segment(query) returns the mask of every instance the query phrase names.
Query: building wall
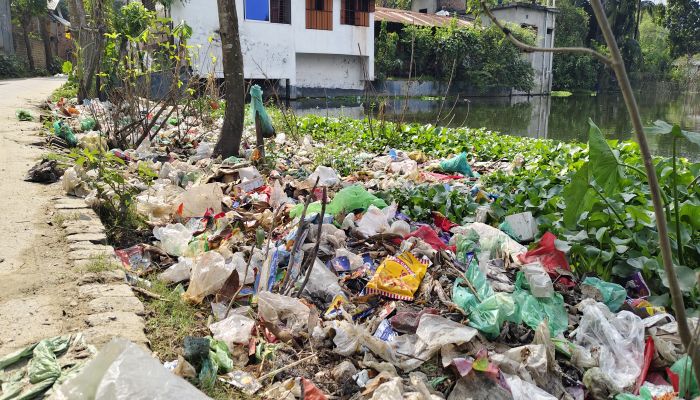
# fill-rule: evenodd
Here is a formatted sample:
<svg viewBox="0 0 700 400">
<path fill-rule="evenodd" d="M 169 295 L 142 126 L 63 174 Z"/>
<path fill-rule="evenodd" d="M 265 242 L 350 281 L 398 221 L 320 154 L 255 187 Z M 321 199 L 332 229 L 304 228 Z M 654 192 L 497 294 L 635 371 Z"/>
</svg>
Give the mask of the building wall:
<svg viewBox="0 0 700 400">
<path fill-rule="evenodd" d="M 46 59 L 44 51 L 43 41 L 30 36 L 30 41 L 31 53 L 33 57 L 34 65 L 36 69 L 47 69 Z M 23 60 L 28 67 L 28 60 L 25 42 L 24 41 L 24 36 L 22 28 L 15 27 L 13 37 L 14 35 L 14 41 L 15 53 L 18 59 Z"/>
<path fill-rule="evenodd" d="M 438 0 L 438 11 L 443 9 L 451 12 L 455 12 L 462 13 L 466 11 L 466 2 L 463 0 Z"/>
<path fill-rule="evenodd" d="M 244 20 L 244 0 L 236 0 L 241 44 L 244 62 L 244 75 L 246 79 L 288 79 L 292 87 L 360 90 L 364 88 L 365 76 L 374 80 L 374 32 L 373 15 L 370 16 L 370 27 L 360 27 L 340 24 L 341 0 L 333 0 L 333 31 L 306 29 L 305 1 L 292 0 L 291 24 L 282 24 Z M 219 27 L 216 0 L 198 0 L 195 7 L 194 2 L 174 2 L 171 8 L 171 16 L 176 23 L 184 19 L 193 29 L 193 35 L 188 44 L 195 46 L 194 64 L 201 75 L 213 74 L 222 78 L 221 49 L 220 39 L 216 31 Z"/>
<path fill-rule="evenodd" d="M 10 0 L 0 0 L 0 54 L 10 55 L 14 53 L 10 7 Z"/>
<path fill-rule="evenodd" d="M 556 13 L 549 9 L 542 7 L 532 7 L 521 5 L 492 10 L 494 15 L 500 20 L 521 25 L 533 26 L 537 28 L 537 35 L 536 46 L 541 47 L 549 48 L 554 47 L 555 17 Z M 552 53 L 537 52 L 525 55 L 532 65 L 534 72 L 534 86 L 530 93 L 535 94 L 547 94 L 551 92 L 552 78 Z M 491 22 L 486 16 L 482 16 L 483 23 L 488 26 Z"/>
<path fill-rule="evenodd" d="M 411 10 L 415 12 L 420 12 L 421 9 L 427 9 L 427 14 L 433 14 L 439 11 L 437 7 L 438 0 L 413 0 L 411 4 Z"/>
</svg>

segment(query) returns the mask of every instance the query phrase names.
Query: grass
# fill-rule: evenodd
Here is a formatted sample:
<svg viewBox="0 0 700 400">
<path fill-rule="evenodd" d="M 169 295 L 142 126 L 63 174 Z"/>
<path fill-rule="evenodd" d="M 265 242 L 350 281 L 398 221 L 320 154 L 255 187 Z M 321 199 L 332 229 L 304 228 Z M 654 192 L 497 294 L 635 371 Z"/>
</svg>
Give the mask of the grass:
<svg viewBox="0 0 700 400">
<path fill-rule="evenodd" d="M 80 218 L 80 214 L 76 212 L 56 212 L 53 216 L 52 220 L 55 225 L 61 227 L 65 221 L 74 221 L 79 219 Z"/>
<path fill-rule="evenodd" d="M 82 271 L 92 273 L 96 273 L 110 271 L 120 268 L 120 265 L 115 261 L 105 256 L 97 256 L 91 258 L 88 264 L 81 268 Z"/>
<path fill-rule="evenodd" d="M 62 98 L 70 99 L 71 98 L 77 97 L 77 92 L 78 88 L 77 84 L 69 80 L 54 91 L 51 95 L 51 100 L 55 102 L 59 101 Z"/>
</svg>

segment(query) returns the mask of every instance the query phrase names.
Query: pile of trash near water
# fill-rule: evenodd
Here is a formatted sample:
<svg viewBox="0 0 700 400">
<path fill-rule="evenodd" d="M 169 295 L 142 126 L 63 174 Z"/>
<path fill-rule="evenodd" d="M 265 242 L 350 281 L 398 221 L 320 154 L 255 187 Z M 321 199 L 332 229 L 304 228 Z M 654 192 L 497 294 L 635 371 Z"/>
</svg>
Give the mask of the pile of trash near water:
<svg viewBox="0 0 700 400">
<path fill-rule="evenodd" d="M 178 359 L 162 360 L 164 367 L 202 387 L 222 380 L 246 394 L 278 399 L 463 399 L 657 399 L 700 394 L 688 357 L 684 354 L 674 317 L 646 300 L 651 294 L 639 272 L 624 282 L 615 283 L 574 275 L 552 232 L 541 233 L 531 213 L 521 213 L 495 221 L 489 207 L 495 196 L 481 190 L 480 174 L 521 167 L 522 162 L 481 163 L 462 152 L 447 160 L 431 160 L 425 154 L 388 149 L 382 154 L 358 154 L 363 166 L 347 177 L 326 166 L 312 167 L 311 155 L 324 147 L 307 136 L 295 141 L 280 133 L 266 146 L 274 158 L 260 159 L 253 145 L 244 144 L 244 158 L 211 159 L 218 126 L 199 128 L 185 119 L 144 142 L 135 150 L 108 150 L 126 162 L 121 172 L 127 184 L 136 189 L 136 208 L 152 228 L 151 240 L 115 251 L 133 285 L 148 286 L 154 278 L 167 282 L 186 302 L 208 305 L 207 336 L 193 334 L 180 344 Z M 428 182 L 481 199 L 472 223 L 458 224 L 433 211 L 431 221 L 416 221 L 401 213 L 402 206 L 377 195 L 380 190 L 407 188 Z M 67 192 L 98 206 L 101 200 L 88 183 L 92 173 L 76 165 L 65 170 L 62 183 Z M 103 146 L 98 133 L 68 135 L 65 127 L 85 123 L 72 116 L 55 132 L 86 147 Z M 170 145 L 183 128 L 192 139 L 187 150 Z M 137 177 L 142 165 L 157 175 L 147 185 Z M 255 137 L 250 127 L 245 138 Z"/>
</svg>

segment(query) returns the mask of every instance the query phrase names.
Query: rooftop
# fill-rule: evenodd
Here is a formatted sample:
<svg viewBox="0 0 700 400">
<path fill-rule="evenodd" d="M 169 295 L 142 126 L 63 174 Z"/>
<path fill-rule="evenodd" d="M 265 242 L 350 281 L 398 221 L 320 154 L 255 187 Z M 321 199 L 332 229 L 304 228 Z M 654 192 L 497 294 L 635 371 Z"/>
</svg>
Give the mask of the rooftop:
<svg viewBox="0 0 700 400">
<path fill-rule="evenodd" d="M 384 21 L 409 25 L 428 26 L 446 26 L 450 24 L 452 20 L 456 20 L 458 26 L 468 26 L 473 24 L 471 22 L 461 19 L 456 19 L 452 17 L 442 16 L 434 14 L 429 14 L 403 10 L 380 7 L 376 7 L 375 12 L 375 21 Z"/>
</svg>

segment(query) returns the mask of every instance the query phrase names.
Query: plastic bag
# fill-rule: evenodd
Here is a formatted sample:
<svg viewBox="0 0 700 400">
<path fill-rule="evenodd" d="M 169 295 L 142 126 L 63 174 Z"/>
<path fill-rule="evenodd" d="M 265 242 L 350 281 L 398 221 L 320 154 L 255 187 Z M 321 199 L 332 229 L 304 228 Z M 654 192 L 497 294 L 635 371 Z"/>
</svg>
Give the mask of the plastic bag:
<svg viewBox="0 0 700 400">
<path fill-rule="evenodd" d="M 83 117 L 81 118 L 80 119 L 80 127 L 82 132 L 85 132 L 93 130 L 97 124 L 95 119 L 91 117 Z"/>
<path fill-rule="evenodd" d="M 504 374 L 505 379 L 511 391 L 514 400 L 556 400 L 557 398 L 533 384 L 523 380 L 519 377 L 514 375 Z"/>
<path fill-rule="evenodd" d="M 694 398 L 700 395 L 700 391 L 698 387 L 698 383 L 695 376 L 692 364 L 692 361 L 688 355 L 685 355 L 674 363 L 669 369 L 678 376 L 678 385 L 679 396 L 684 399 L 689 392 L 691 398 Z"/>
<path fill-rule="evenodd" d="M 204 216 L 208 209 L 212 209 L 214 214 L 220 213 L 222 209 L 221 204 L 223 193 L 220 187 L 217 183 L 211 183 L 199 186 L 193 186 L 180 196 L 178 203 L 180 206 L 179 214 L 183 217 L 199 217 Z"/>
<path fill-rule="evenodd" d="M 183 295 L 184 300 L 194 303 L 200 303 L 208 295 L 216 293 L 224 284 L 233 271 L 233 264 L 226 264 L 222 255 L 215 251 L 210 251 L 203 254 L 196 259 L 192 272 L 188 289 Z"/>
<path fill-rule="evenodd" d="M 256 114 L 260 122 L 263 135 L 264 138 L 271 138 L 275 133 L 275 129 L 270 118 L 265 110 L 262 99 L 262 91 L 259 85 L 252 85 L 249 91 L 251 97 L 250 110 L 253 117 L 255 120 Z"/>
<path fill-rule="evenodd" d="M 480 303 L 479 299 L 483 300 L 494 295 L 493 289 L 488 281 L 486 276 L 481 270 L 475 260 L 472 259 L 466 271 L 465 276 L 476 290 L 479 300 L 468 287 L 461 285 L 463 281 L 461 278 L 457 278 L 454 283 L 452 293 L 452 299 L 463 311 L 470 313 Z"/>
<path fill-rule="evenodd" d="M 541 238 L 538 247 L 518 256 L 519 261 L 524 264 L 540 262 L 553 279 L 559 278 L 560 273 L 556 270 L 561 269 L 565 271 L 571 271 L 568 262 L 564 253 L 556 248 L 555 243 L 557 239 L 555 235 L 550 232 L 546 232 Z M 570 279 L 563 277 L 557 281 L 568 286 L 573 286 L 574 284 Z"/>
<path fill-rule="evenodd" d="M 330 302 L 336 294 L 341 294 L 342 290 L 338 283 L 338 277 L 326 267 L 326 265 L 317 258 L 315 262 L 308 282 L 303 292 L 320 299 L 324 302 Z"/>
<path fill-rule="evenodd" d="M 54 121 L 53 127 L 55 135 L 65 140 L 67 144 L 71 147 L 75 147 L 78 143 L 74 133 L 70 126 L 66 124 L 61 120 Z"/>
<path fill-rule="evenodd" d="M 193 265 L 193 259 L 185 257 L 180 257 L 177 263 L 171 266 L 166 270 L 158 275 L 158 278 L 162 281 L 169 283 L 178 283 L 190 279 L 191 270 Z"/>
<path fill-rule="evenodd" d="M 210 346 L 209 357 L 212 362 L 215 366 L 218 374 L 224 373 L 228 372 L 232 370 L 234 366 L 233 360 L 229 357 L 229 349 L 224 341 L 215 339 L 210 340 Z"/>
<path fill-rule="evenodd" d="M 310 174 L 306 181 L 306 185 L 313 186 L 317 178 L 319 179 L 318 186 L 333 186 L 339 183 L 340 181 L 336 171 L 332 168 L 321 165 L 319 165 L 311 175 Z"/>
<path fill-rule="evenodd" d="M 159 247 L 168 254 L 176 256 L 180 256 L 184 255 L 188 248 L 188 244 L 193 236 L 191 231 L 181 223 L 169 224 L 164 227 L 157 227 L 153 229 L 153 233 L 156 239 L 160 241 Z"/>
<path fill-rule="evenodd" d="M 265 321 L 279 325 L 284 325 L 294 333 L 298 334 L 307 328 L 310 313 L 310 309 L 296 298 L 281 295 L 268 292 L 261 292 L 258 297 L 258 313 Z"/>
<path fill-rule="evenodd" d="M 551 296 L 546 298 L 539 298 L 534 296 L 527 290 L 528 288 L 523 272 L 518 272 L 516 279 L 515 290 L 512 295 L 516 309 L 510 320 L 516 323 L 523 323 L 533 329 L 537 329 L 544 319 L 547 319 L 550 332 L 552 336 L 556 336 L 566 330 L 568 326 L 568 314 L 564 306 L 564 301 L 562 295 L 557 292 L 553 292 Z"/>
<path fill-rule="evenodd" d="M 213 152 L 214 148 L 214 144 L 209 142 L 201 142 L 197 147 L 195 155 L 191 156 L 190 159 L 191 161 L 195 162 L 203 159 L 210 158 Z"/>
<path fill-rule="evenodd" d="M 427 225 L 421 225 L 417 230 L 412 232 L 404 237 L 406 239 L 413 237 L 416 237 L 421 239 L 432 247 L 436 250 L 443 250 L 449 247 L 441 240 L 436 231 Z"/>
<path fill-rule="evenodd" d="M 644 349 L 644 325 L 641 318 L 628 311 L 622 311 L 615 315 L 611 313 L 603 303 L 597 303 L 591 300 L 584 300 L 578 307 L 584 312 L 578 327 L 574 332 L 575 342 L 589 350 L 598 349 L 600 370 L 618 387 L 619 391 L 634 385 L 643 365 Z"/>
<path fill-rule="evenodd" d="M 326 214 L 336 215 L 342 212 L 352 212 L 356 210 L 366 210 L 371 204 L 381 209 L 388 206 L 384 200 L 373 195 L 366 191 L 364 187 L 360 185 L 354 185 L 341 189 L 327 205 L 326 210 Z M 321 212 L 321 202 L 315 202 L 310 204 L 307 210 L 307 215 Z M 290 210 L 290 217 L 295 218 L 301 215 L 304 204 L 299 204 Z"/>
<path fill-rule="evenodd" d="M 88 363 L 78 375 L 57 387 L 54 395 L 57 400 L 91 399 L 110 400 L 180 400 L 202 400 L 210 399 L 185 380 L 169 371 L 158 361 L 138 346 L 126 340 L 118 338 L 105 345 L 95 358 Z"/>
<path fill-rule="evenodd" d="M 50 340 L 41 340 L 33 350 L 33 355 L 28 364 L 28 373 L 30 383 L 35 384 L 44 381 L 55 381 L 61 374 L 61 367 L 58 362 L 55 354 L 56 350 Z"/>
<path fill-rule="evenodd" d="M 486 261 L 507 256 L 514 258 L 518 255 L 527 251 L 527 248 L 516 241 L 503 232 L 498 229 L 486 224 L 476 222 L 460 227 L 456 227 L 451 230 L 455 235 L 449 244 L 453 244 L 457 239 L 457 234 L 461 234 L 472 240 L 476 243 L 476 239 L 478 236 L 478 250 L 476 250 L 477 257 L 481 260 Z"/>
<path fill-rule="evenodd" d="M 254 320 L 243 315 L 230 312 L 227 318 L 208 326 L 213 335 L 214 339 L 220 340 L 226 344 L 231 352 L 233 352 L 236 345 L 247 345 L 251 337 L 251 332 L 255 324 Z"/>
<path fill-rule="evenodd" d="M 607 305 L 611 312 L 617 312 L 624 302 L 627 296 L 625 288 L 618 284 L 603 281 L 595 277 L 587 277 L 582 283 L 582 292 L 586 286 L 594 288 L 600 295 L 594 296 L 594 300 L 601 301 Z"/>
<path fill-rule="evenodd" d="M 513 315 L 515 308 L 514 300 L 508 293 L 496 293 L 486 298 L 470 311 L 469 316 L 469 325 L 484 333 L 488 337 L 492 338 L 499 335 L 503 322 Z"/>
<path fill-rule="evenodd" d="M 370 205 L 366 213 L 365 213 L 357 224 L 358 231 L 365 237 L 369 237 L 384 232 L 390 228 L 386 215 L 380 209 L 373 205 Z"/>
<path fill-rule="evenodd" d="M 367 294 L 379 294 L 394 299 L 408 301 L 412 301 L 415 292 L 420 285 L 430 263 L 430 261 L 425 257 L 419 260 L 409 252 L 405 252 L 399 255 L 387 257 L 377 269 L 375 273 L 367 284 L 365 290 Z"/>
<path fill-rule="evenodd" d="M 440 162 L 440 167 L 443 171 L 448 172 L 456 172 L 469 177 L 474 177 L 476 176 L 472 170 L 467 160 L 467 156 L 466 152 L 462 152 L 462 153 L 450 159 L 444 160 Z"/>
</svg>

